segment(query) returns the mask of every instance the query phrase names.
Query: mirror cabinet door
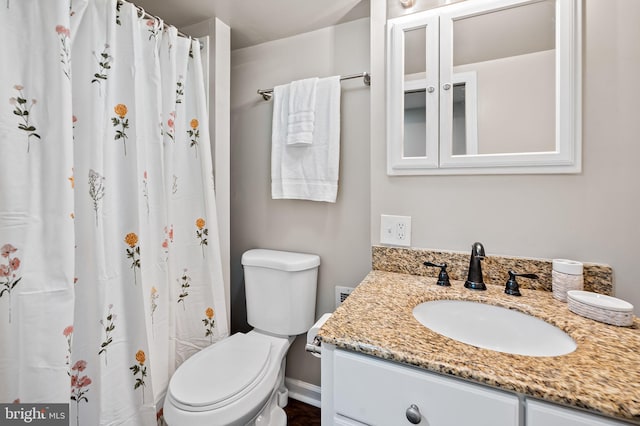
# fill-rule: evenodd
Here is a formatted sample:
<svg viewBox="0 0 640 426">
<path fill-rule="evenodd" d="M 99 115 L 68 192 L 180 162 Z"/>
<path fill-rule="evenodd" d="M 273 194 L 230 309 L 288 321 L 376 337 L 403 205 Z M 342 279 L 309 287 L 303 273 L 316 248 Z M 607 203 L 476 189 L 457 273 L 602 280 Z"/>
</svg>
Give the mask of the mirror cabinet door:
<svg viewBox="0 0 640 426">
<path fill-rule="evenodd" d="M 441 37 L 440 74 L 442 88 L 452 86 L 453 90 L 441 90 L 440 130 L 441 134 L 440 167 L 476 167 L 481 164 L 495 167 L 517 165 L 549 164 L 560 153 L 556 143 L 556 0 L 538 0 L 510 4 L 488 10 L 485 5 L 477 4 L 445 11 L 440 14 Z"/>
<path fill-rule="evenodd" d="M 481 103 L 472 106 L 470 113 L 476 113 L 477 134 L 482 135 L 472 150 L 453 151 L 453 155 L 497 154 L 531 152 L 551 152 L 555 150 L 555 0 L 544 0 L 539 2 L 520 4 L 512 7 L 469 16 L 453 17 L 446 24 L 452 37 L 452 49 L 448 57 L 442 56 L 442 70 L 453 77 L 463 74 L 481 83 L 476 89 L 477 98 Z M 461 97 L 453 95 L 453 108 L 454 114 Z M 453 124 L 457 115 L 453 114 Z"/>
<path fill-rule="evenodd" d="M 394 170 L 402 170 L 403 174 L 416 170 L 438 167 L 438 136 L 439 93 L 437 89 L 439 69 L 439 46 L 438 21 L 437 17 L 431 16 L 424 19 L 412 19 L 404 26 L 401 22 L 388 28 L 389 50 L 389 73 L 399 76 L 388 87 L 388 119 L 394 124 L 388 125 L 388 139 L 389 171 L 392 175 Z"/>
</svg>

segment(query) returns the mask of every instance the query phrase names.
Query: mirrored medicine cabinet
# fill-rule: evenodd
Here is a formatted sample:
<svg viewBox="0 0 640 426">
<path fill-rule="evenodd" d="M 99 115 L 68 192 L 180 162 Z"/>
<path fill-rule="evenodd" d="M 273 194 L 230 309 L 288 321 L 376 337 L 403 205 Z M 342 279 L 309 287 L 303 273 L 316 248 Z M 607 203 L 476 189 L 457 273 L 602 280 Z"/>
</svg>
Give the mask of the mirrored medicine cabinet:
<svg viewBox="0 0 640 426">
<path fill-rule="evenodd" d="M 391 175 L 540 173 L 577 173 L 581 171 L 581 42 L 581 0 L 472 0 L 391 19 L 387 23 L 387 172 Z"/>
</svg>

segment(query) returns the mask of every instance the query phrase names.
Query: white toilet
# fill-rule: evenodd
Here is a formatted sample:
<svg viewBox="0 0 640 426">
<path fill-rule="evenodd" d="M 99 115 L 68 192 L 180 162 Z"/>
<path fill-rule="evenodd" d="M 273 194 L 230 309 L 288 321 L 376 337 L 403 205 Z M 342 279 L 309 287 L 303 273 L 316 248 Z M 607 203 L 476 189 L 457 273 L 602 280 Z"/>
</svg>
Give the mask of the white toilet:
<svg viewBox="0 0 640 426">
<path fill-rule="evenodd" d="M 287 352 L 296 335 L 306 333 L 314 322 L 318 266 L 321 259 L 316 255 L 253 248 L 242 255 L 244 271 L 248 323 L 255 328 L 248 333 L 237 333 L 200 351 L 182 364 L 176 371 L 170 381 L 163 408 L 165 421 L 171 426 L 265 425 L 272 426 L 286 426 L 286 416 L 282 407 L 286 405 L 288 392 L 284 385 L 285 360 Z"/>
</svg>

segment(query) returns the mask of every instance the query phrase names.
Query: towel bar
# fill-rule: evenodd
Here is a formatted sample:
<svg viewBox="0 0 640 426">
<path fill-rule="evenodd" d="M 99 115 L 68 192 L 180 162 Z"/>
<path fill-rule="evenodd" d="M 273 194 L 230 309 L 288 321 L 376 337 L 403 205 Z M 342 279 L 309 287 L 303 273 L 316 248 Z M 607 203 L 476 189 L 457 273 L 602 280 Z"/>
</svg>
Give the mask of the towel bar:
<svg viewBox="0 0 640 426">
<path fill-rule="evenodd" d="M 371 83 L 371 75 L 367 72 L 362 72 L 364 73 L 353 74 L 340 77 L 340 81 L 345 80 L 358 78 L 362 78 L 365 85 L 369 86 Z M 257 89 L 257 93 L 262 96 L 265 101 L 271 100 L 273 92 L 273 88 L 270 89 Z"/>
</svg>

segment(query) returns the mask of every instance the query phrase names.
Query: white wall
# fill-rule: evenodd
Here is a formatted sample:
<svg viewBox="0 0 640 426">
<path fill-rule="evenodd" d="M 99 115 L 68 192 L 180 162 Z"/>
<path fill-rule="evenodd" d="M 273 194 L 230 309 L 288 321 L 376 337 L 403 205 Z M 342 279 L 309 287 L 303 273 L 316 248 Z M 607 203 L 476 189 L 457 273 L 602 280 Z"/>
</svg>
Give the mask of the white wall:
<svg viewBox="0 0 640 426">
<path fill-rule="evenodd" d="M 321 257 L 316 317 L 334 310 L 334 286 L 356 286 L 371 268 L 369 208 L 370 204 L 369 89 L 361 79 L 342 82 L 341 107 L 341 151 L 338 199 L 335 204 L 295 200 L 272 200 L 270 192 L 270 158 L 272 101 L 265 101 L 256 93 L 256 89 L 269 88 L 295 80 L 315 76 L 342 75 L 369 71 L 369 20 L 362 19 L 329 28 L 233 51 L 231 59 L 231 259 L 232 271 L 231 276 L 232 330 L 247 330 L 241 255 L 245 250 L 256 247 L 316 253 Z M 320 361 L 304 352 L 303 336 L 290 348 L 286 376 L 320 385 Z"/>
<path fill-rule="evenodd" d="M 456 176 L 413 176 L 391 177 L 386 175 L 386 156 L 384 106 L 384 91 L 377 88 L 371 92 L 371 242 L 379 243 L 380 214 L 412 215 L 412 243 L 413 247 L 467 251 L 475 240 L 483 242 L 489 255 L 494 254 L 549 258 L 563 257 L 590 262 L 607 263 L 613 267 L 615 294 L 636 305 L 636 314 L 640 313 L 640 284 L 638 280 L 637 244 L 640 239 L 640 118 L 637 104 L 640 93 L 640 25 L 640 2 L 631 0 L 585 0 L 583 39 L 583 173 L 574 175 Z M 384 73 L 384 44 L 385 2 L 372 2 L 372 73 L 379 81 Z"/>
</svg>

